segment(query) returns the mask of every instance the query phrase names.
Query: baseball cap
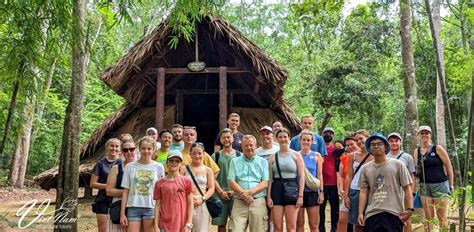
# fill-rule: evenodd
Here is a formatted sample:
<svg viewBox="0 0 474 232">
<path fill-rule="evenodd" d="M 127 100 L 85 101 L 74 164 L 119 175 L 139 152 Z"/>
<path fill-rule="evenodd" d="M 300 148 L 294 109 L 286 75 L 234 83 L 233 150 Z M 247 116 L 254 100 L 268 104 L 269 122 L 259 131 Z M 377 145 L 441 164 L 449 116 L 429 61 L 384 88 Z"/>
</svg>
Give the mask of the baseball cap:
<svg viewBox="0 0 474 232">
<path fill-rule="evenodd" d="M 432 131 L 430 127 L 426 125 L 422 125 L 424 126 L 420 126 L 417 133 L 420 133 L 422 131 L 427 131 L 431 133 L 432 133 Z"/>
<path fill-rule="evenodd" d="M 266 130 L 272 133 L 273 133 L 273 131 L 271 127 L 269 126 L 265 126 L 263 127 L 259 130 L 260 132 Z"/>
<path fill-rule="evenodd" d="M 146 132 L 147 133 L 150 131 L 152 131 L 156 134 L 158 134 L 158 132 L 156 128 L 152 127 L 151 127 L 147 129 Z"/>
<path fill-rule="evenodd" d="M 400 140 L 402 140 L 402 137 L 399 133 L 393 132 L 394 133 L 390 133 L 387 137 L 387 139 L 390 139 L 391 137 L 395 137 L 399 139 Z"/>
<path fill-rule="evenodd" d="M 174 157 L 178 157 L 182 162 L 183 158 L 181 152 L 177 150 L 171 150 L 168 155 L 167 157 L 167 161 L 168 160 Z"/>
<path fill-rule="evenodd" d="M 322 132 L 323 133 L 330 131 L 329 132 L 335 133 L 334 129 L 330 127 L 325 127 Z"/>
</svg>

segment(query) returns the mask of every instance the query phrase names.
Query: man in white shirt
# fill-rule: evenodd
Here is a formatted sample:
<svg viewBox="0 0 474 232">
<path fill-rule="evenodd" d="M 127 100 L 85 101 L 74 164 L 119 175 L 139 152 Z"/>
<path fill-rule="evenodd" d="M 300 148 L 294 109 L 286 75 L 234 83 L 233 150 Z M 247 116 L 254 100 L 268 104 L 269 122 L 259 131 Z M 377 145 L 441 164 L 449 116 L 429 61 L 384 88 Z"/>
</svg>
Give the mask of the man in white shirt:
<svg viewBox="0 0 474 232">
<path fill-rule="evenodd" d="M 265 126 L 260 129 L 260 137 L 262 142 L 262 146 L 257 149 L 256 148 L 255 154 L 267 160 L 269 156 L 276 153 L 279 149 L 279 147 L 278 143 L 274 144 L 273 137 L 274 137 L 272 128 L 268 126 Z"/>
</svg>

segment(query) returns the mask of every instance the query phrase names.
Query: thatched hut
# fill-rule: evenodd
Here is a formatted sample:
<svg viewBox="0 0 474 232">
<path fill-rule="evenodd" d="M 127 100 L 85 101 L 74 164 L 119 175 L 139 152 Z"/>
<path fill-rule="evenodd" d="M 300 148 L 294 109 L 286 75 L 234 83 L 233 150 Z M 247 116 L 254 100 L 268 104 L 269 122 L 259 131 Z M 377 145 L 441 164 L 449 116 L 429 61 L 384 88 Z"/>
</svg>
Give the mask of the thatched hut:
<svg viewBox="0 0 474 232">
<path fill-rule="evenodd" d="M 245 37 L 234 27 L 222 18 L 213 16 L 203 19 L 198 26 L 198 40 L 199 60 L 205 62 L 206 68 L 201 71 L 190 71 L 187 67 L 188 63 L 195 61 L 195 42 L 187 43 L 181 40 L 175 49 L 169 47 L 171 31 L 165 21 L 150 33 L 144 36 L 117 62 L 106 70 L 101 77 L 106 84 L 125 99 L 126 103 L 104 121 L 81 147 L 80 185 L 85 186 L 89 181 L 93 165 L 103 154 L 105 140 L 123 133 L 130 133 L 137 138 L 143 135 L 147 127 L 154 126 L 159 129 L 168 128 L 174 123 L 197 126 L 198 138 L 210 148 L 219 129 L 225 127 L 228 114 L 235 112 L 241 115 L 241 131 L 257 135 L 259 128 L 279 119 L 290 131 L 295 132 L 299 129 L 299 122 L 283 96 L 283 87 L 287 79 L 287 73 L 261 49 Z M 57 166 L 35 177 L 35 182 L 44 189 L 54 188 L 56 184 Z"/>
</svg>

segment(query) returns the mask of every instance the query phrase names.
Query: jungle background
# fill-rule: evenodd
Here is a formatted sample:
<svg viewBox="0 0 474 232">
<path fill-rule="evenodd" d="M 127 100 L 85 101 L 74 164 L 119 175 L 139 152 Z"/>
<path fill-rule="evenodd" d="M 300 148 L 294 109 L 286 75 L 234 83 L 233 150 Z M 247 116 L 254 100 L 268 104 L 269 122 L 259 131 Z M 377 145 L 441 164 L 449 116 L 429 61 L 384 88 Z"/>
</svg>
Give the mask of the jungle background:
<svg viewBox="0 0 474 232">
<path fill-rule="evenodd" d="M 464 178 L 457 184 L 459 197 L 464 190 L 470 191 L 470 143 L 472 83 L 474 76 L 474 2 L 468 0 L 400 1 L 265 1 L 261 0 L 245 1 L 167 1 L 140 0 L 136 1 L 108 1 L 90 0 L 85 5 L 83 32 L 87 52 L 84 57 L 86 65 L 81 122 L 80 142 L 84 142 L 103 120 L 124 103 L 124 99 L 116 94 L 99 79 L 102 72 L 116 61 L 144 35 L 148 33 L 170 14 L 179 33 L 176 43 L 192 35 L 192 29 L 180 16 L 207 13 L 222 15 L 248 38 L 264 50 L 288 71 L 289 77 L 285 86 L 285 96 L 297 115 L 309 113 L 315 116 L 318 127 L 330 126 L 336 130 L 336 139 L 341 139 L 348 133 L 362 128 L 387 134 L 396 131 L 405 136 L 410 129 L 406 123 L 406 91 L 410 86 L 403 85 L 407 74 L 402 55 L 408 52 L 402 44 L 401 12 L 409 4 L 412 15 L 410 29 L 415 79 L 415 96 L 417 125 L 431 125 L 437 142 L 447 147 L 458 175 Z M 7 178 L 15 165 L 12 161 L 15 154 L 26 154 L 27 165 L 23 165 L 24 185 L 29 186 L 32 177 L 60 163 L 67 104 L 75 97 L 70 90 L 75 88 L 71 76 L 74 66 L 72 49 L 79 41 L 75 33 L 73 9 L 76 5 L 68 1 L 7 1 L 0 3 L 0 73 L 0 175 L 4 186 L 9 186 Z M 438 19 L 439 33 L 440 49 L 435 47 L 428 12 L 435 12 L 438 4 Z M 445 89 L 436 86 L 441 73 L 445 81 Z M 471 206 L 471 194 L 467 194 L 466 205 Z M 436 59 L 442 51 L 442 64 Z M 443 92 L 447 101 L 443 103 Z"/>
</svg>

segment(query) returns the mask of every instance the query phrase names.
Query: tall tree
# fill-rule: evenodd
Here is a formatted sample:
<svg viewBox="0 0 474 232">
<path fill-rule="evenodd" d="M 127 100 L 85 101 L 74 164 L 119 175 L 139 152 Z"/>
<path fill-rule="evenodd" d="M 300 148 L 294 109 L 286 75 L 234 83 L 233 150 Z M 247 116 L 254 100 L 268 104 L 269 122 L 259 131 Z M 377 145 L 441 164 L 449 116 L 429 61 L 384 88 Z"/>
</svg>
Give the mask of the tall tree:
<svg viewBox="0 0 474 232">
<path fill-rule="evenodd" d="M 438 78 L 437 83 L 439 83 L 444 106 L 447 118 L 448 128 L 449 134 L 451 138 L 450 144 L 451 146 L 451 158 L 454 163 L 453 167 L 455 176 L 455 181 L 459 187 L 462 179 L 461 173 L 457 151 L 456 142 L 454 132 L 454 128 L 450 108 L 448 103 L 447 92 L 445 81 L 444 59 L 441 39 L 439 35 L 440 27 L 440 21 L 438 26 L 434 21 L 430 4 L 429 0 L 425 0 L 425 3 L 428 15 L 432 38 L 432 41 L 435 54 L 437 73 Z"/>
<path fill-rule="evenodd" d="M 441 17 L 440 10 L 441 0 L 433 0 L 432 7 L 429 6 L 430 2 L 429 0 L 425 0 L 425 2 L 430 24 L 432 24 L 431 29 L 432 38 L 436 37 L 437 39 L 433 41 L 433 46 L 435 46 L 435 50 L 437 59 L 438 59 L 436 68 L 437 70 L 436 93 L 436 134 L 437 143 L 441 145 L 446 148 L 447 143 L 446 142 L 445 115 L 445 110 L 440 80 L 441 81 L 445 82 L 446 77 L 445 70 L 444 59 L 443 46 L 442 41 L 440 36 L 441 28 Z M 427 10 L 431 8 L 431 11 Z"/>
<path fill-rule="evenodd" d="M 30 93 L 26 95 L 21 116 L 20 130 L 17 136 L 13 158 L 17 162 L 12 162 L 10 181 L 15 187 L 22 188 L 24 184 L 29 154 L 32 131 L 34 119 L 34 112 L 36 107 L 37 101 L 36 93 Z M 39 51 L 39 56 L 43 56 L 46 45 L 46 40 L 49 24 L 49 20 L 43 20 L 40 25 L 40 37 L 41 41 Z M 41 71 L 40 67 L 35 62 L 29 62 L 28 67 L 35 79 L 40 79 Z M 33 89 L 40 89 L 37 83 L 33 83 Z M 38 15 L 43 16 L 42 11 Z"/>
<path fill-rule="evenodd" d="M 87 67 L 86 35 L 84 30 L 86 6 L 86 0 L 73 0 L 72 9 L 72 37 L 75 41 L 71 41 L 72 51 L 72 78 L 69 102 L 66 111 L 66 115 L 64 123 L 59 170 L 58 175 L 56 205 L 56 216 L 64 212 L 63 203 L 67 202 L 70 200 L 76 200 L 78 195 L 78 186 L 81 125 L 81 120 L 83 108 L 84 89 Z M 55 231 L 77 231 L 77 207 L 74 207 L 67 212 L 66 218 L 70 220 L 67 226 L 63 225 L 61 221 L 55 221 Z"/>
<path fill-rule="evenodd" d="M 404 82 L 405 104 L 405 115 L 406 139 L 408 142 L 408 147 L 409 151 L 414 151 L 417 146 L 417 142 L 416 135 L 418 126 L 417 99 L 416 85 L 415 70 L 413 52 L 413 47 L 411 33 L 412 20 L 411 9 L 411 0 L 400 0 L 400 29 L 402 45 L 402 58 L 404 69 Z"/>
</svg>

